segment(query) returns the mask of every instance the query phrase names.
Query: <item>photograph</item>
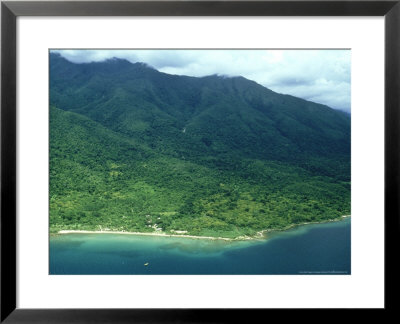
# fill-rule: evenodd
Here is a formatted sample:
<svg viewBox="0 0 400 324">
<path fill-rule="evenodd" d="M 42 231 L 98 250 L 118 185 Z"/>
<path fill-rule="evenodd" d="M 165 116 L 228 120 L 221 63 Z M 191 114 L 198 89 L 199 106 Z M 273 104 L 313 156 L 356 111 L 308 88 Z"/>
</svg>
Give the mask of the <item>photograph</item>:
<svg viewBox="0 0 400 324">
<path fill-rule="evenodd" d="M 49 49 L 49 275 L 351 275 L 351 49 Z"/>
</svg>

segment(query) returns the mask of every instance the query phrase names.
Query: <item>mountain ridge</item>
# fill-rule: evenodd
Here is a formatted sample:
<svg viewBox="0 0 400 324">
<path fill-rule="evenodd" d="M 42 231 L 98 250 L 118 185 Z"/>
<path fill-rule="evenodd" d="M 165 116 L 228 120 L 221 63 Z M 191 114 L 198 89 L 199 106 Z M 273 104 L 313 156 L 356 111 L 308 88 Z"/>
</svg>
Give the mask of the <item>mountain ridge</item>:
<svg viewBox="0 0 400 324">
<path fill-rule="evenodd" d="M 210 115 L 220 114 L 222 109 L 224 114 L 220 119 L 227 118 L 243 119 L 243 115 L 252 109 L 253 120 L 247 119 L 242 126 L 247 128 L 250 137 L 263 134 L 260 123 L 273 122 L 276 130 L 274 136 L 282 135 L 291 142 L 295 141 L 299 137 L 298 133 L 311 127 L 314 131 L 318 131 L 318 136 L 314 136 L 315 145 L 320 145 L 317 137 L 325 136 L 325 128 L 329 128 L 332 123 L 342 123 L 342 137 L 347 141 L 346 154 L 350 153 L 350 143 L 348 139 L 350 131 L 350 120 L 345 114 L 323 105 L 313 103 L 287 95 L 280 95 L 254 82 L 241 77 L 225 78 L 210 76 L 200 78 L 175 76 L 159 72 L 151 68 L 146 67 L 145 82 L 142 75 L 138 77 L 136 71 L 128 73 L 129 79 L 122 78 L 123 85 L 106 82 L 107 86 L 113 92 L 107 96 L 105 86 L 100 87 L 98 74 L 91 76 L 90 80 L 85 80 L 86 94 L 92 90 L 97 93 L 104 92 L 102 97 L 87 96 L 83 98 L 80 94 L 81 89 L 73 89 L 77 98 L 76 104 L 68 108 L 63 101 L 54 100 L 53 104 L 62 108 L 80 113 L 106 125 L 109 118 L 104 110 L 99 116 L 99 105 L 114 106 L 126 106 L 130 104 L 131 110 L 125 109 L 120 113 L 125 119 L 127 114 L 146 122 L 152 120 L 152 113 L 159 114 L 161 118 L 173 124 L 177 130 L 193 126 L 190 119 L 200 119 L 199 123 L 208 122 Z M 102 66 L 110 64 L 106 61 L 101 63 L 80 63 L 86 70 L 79 75 L 87 78 L 86 66 Z M 118 130 L 134 136 L 135 129 L 128 126 Z M 335 149 L 336 138 L 328 143 L 325 137 L 325 144 L 331 146 L 326 153 L 330 152 Z M 125 60 L 120 60 L 125 66 L 136 67 L 138 63 L 132 64 Z M 324 116 L 318 120 L 314 120 L 316 111 Z M 150 107 L 145 114 L 138 105 Z M 286 125 L 290 120 L 295 123 L 294 127 Z M 114 78 L 114 74 L 110 74 L 107 78 Z M 300 150 L 296 150 L 292 153 L 300 154 Z M 119 113 L 114 110 L 113 118 Z M 147 75 L 149 70 L 152 74 L 151 78 Z M 290 128 L 297 130 L 294 135 Z M 294 108 L 286 109 L 291 104 Z M 138 81 L 130 84 L 132 79 Z M 177 85 L 172 83 L 178 79 Z M 54 93 L 51 98 L 58 97 Z M 259 145 L 265 143 L 265 138 Z M 58 79 L 52 83 L 59 83 Z M 190 79 L 192 84 L 187 85 Z M 304 118 L 305 112 L 309 115 Z M 329 123 L 325 121 L 330 118 Z M 71 103 L 70 98 L 66 99 Z"/>
</svg>

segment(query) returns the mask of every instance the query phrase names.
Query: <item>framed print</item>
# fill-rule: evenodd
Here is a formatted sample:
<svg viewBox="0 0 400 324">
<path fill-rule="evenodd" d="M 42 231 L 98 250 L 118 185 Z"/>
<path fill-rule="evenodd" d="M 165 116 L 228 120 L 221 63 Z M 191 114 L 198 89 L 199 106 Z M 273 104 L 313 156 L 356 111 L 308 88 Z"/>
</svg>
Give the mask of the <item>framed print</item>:
<svg viewBox="0 0 400 324">
<path fill-rule="evenodd" d="M 398 242 L 398 211 L 399 1 L 219 1 L 33 2 L 6 1 L 2 3 L 2 80 L 1 321 L 13 322 L 236 322 L 238 313 L 248 316 L 265 315 L 269 309 L 344 309 L 349 308 L 393 310 L 395 301 L 392 296 L 398 282 L 393 264 Z"/>
</svg>

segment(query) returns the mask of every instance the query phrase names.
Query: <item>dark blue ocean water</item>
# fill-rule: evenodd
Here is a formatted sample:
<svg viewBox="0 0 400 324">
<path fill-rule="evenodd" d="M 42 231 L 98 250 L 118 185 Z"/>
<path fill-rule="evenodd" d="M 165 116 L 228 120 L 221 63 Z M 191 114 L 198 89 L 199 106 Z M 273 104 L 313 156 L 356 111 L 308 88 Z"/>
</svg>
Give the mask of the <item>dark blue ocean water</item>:
<svg viewBox="0 0 400 324">
<path fill-rule="evenodd" d="M 66 234 L 50 237 L 50 249 L 49 270 L 50 274 L 175 274 L 183 275 L 188 274 L 198 275 L 203 274 L 351 274 L 351 221 L 349 217 L 341 221 L 322 224 L 305 225 L 283 232 L 277 232 L 270 234 L 266 240 L 256 241 L 233 242 L 217 241 L 198 239 L 105 234 Z"/>
</svg>

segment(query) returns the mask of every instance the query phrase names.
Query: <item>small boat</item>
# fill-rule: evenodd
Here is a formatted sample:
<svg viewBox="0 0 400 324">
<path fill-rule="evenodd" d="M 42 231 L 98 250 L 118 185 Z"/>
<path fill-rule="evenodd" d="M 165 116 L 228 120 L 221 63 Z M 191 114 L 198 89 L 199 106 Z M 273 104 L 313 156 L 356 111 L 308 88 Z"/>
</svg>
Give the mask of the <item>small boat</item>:
<svg viewBox="0 0 400 324">
<path fill-rule="evenodd" d="M 144 264 L 144 266 L 148 266 L 150 264 L 148 262 Z"/>
</svg>

